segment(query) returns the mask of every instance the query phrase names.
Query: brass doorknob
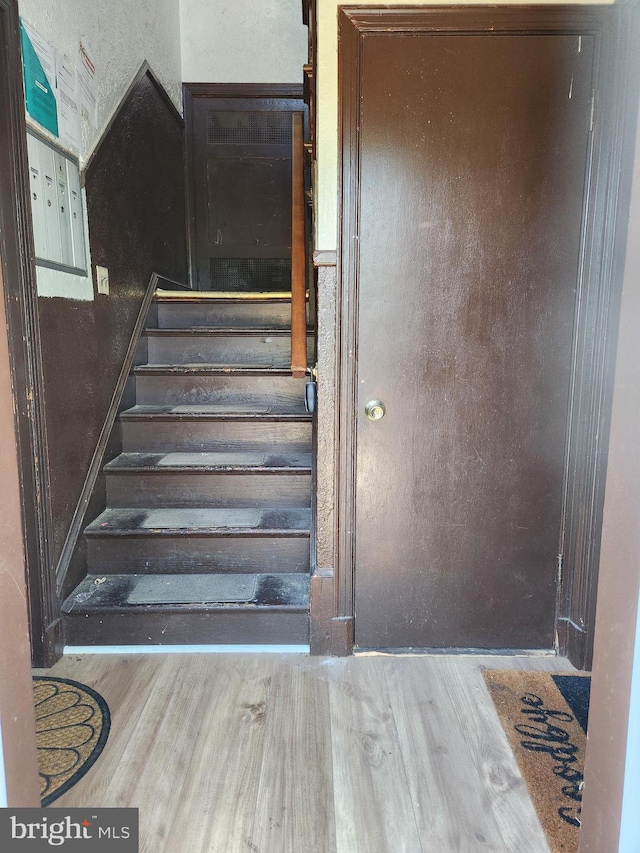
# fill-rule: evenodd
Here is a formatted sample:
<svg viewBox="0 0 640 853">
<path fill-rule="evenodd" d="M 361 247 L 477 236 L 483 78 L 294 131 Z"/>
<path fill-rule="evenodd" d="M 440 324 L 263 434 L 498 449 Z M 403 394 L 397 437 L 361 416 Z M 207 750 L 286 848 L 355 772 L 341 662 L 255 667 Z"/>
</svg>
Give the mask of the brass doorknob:
<svg viewBox="0 0 640 853">
<path fill-rule="evenodd" d="M 370 400 L 365 407 L 365 413 L 368 418 L 373 421 L 377 421 L 383 418 L 386 412 L 386 407 L 380 400 Z"/>
</svg>

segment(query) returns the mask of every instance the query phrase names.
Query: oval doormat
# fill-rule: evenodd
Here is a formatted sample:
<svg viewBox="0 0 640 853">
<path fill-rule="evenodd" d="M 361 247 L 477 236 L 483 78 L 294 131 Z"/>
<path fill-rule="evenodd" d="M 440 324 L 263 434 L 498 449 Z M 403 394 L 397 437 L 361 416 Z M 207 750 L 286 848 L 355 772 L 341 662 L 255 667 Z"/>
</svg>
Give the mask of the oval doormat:
<svg viewBox="0 0 640 853">
<path fill-rule="evenodd" d="M 33 676 L 33 684 L 36 719 L 36 732 L 42 806 L 47 806 L 71 788 L 93 765 L 104 748 L 110 729 L 110 712 L 105 700 L 90 687 L 67 679 L 45 676 Z"/>
</svg>

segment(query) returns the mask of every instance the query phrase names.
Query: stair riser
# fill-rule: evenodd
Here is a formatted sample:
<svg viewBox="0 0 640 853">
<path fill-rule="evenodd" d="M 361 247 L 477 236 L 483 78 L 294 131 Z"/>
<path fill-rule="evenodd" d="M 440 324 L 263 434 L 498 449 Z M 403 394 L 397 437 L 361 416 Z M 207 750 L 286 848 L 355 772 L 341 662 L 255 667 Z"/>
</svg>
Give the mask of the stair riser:
<svg viewBox="0 0 640 853">
<path fill-rule="evenodd" d="M 89 573 L 98 575 L 132 573 L 140 574 L 228 572 L 249 573 L 310 572 L 310 543 L 308 537 L 205 537 L 170 536 L 114 537 L 91 537 L 87 539 Z"/>
<path fill-rule="evenodd" d="M 65 614 L 63 618 L 65 641 L 66 645 L 130 645 L 211 644 L 307 644 L 309 640 L 309 615 L 303 612 L 245 612 L 207 612 L 189 611 L 180 613 L 136 608 L 128 612 L 107 612 L 99 610 L 75 614 Z"/>
<path fill-rule="evenodd" d="M 109 507 L 229 507 L 309 507 L 311 500 L 311 474 L 262 474 L 208 473 L 204 474 L 156 472 L 150 473 L 107 473 L 107 503 Z"/>
<path fill-rule="evenodd" d="M 122 423 L 124 452 L 212 451 L 221 450 L 234 450 L 245 451 L 267 449 L 274 452 L 282 450 L 309 450 L 311 446 L 312 422 L 248 421 L 126 421 Z"/>
<path fill-rule="evenodd" d="M 231 365 L 288 367 L 291 363 L 291 343 L 290 336 L 199 336 L 195 335 L 183 336 L 159 336 L 149 335 L 148 340 L 148 360 L 150 364 L 179 364 L 202 363 Z M 308 356 L 310 363 L 313 356 L 313 344 L 310 338 L 308 344 Z"/>
<path fill-rule="evenodd" d="M 260 304 L 248 301 L 237 303 L 218 304 L 158 303 L 158 328 L 187 328 L 208 327 L 231 328 L 237 327 L 287 329 L 291 324 L 291 303 Z"/>
<path fill-rule="evenodd" d="M 178 375 L 137 375 L 136 380 L 136 400 L 139 405 L 159 405 L 234 404 L 240 406 L 244 403 L 271 405 L 293 405 L 297 407 L 304 398 L 305 380 L 284 376 L 202 376 Z"/>
</svg>

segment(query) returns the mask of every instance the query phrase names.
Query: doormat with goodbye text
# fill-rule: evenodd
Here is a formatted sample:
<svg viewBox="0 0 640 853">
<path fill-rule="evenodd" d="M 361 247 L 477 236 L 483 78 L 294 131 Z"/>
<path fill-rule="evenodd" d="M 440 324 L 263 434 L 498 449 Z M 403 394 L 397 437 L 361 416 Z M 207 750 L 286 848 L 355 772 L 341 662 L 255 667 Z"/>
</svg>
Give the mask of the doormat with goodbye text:
<svg viewBox="0 0 640 853">
<path fill-rule="evenodd" d="M 579 837 L 590 684 L 590 676 L 583 674 L 572 675 L 532 671 L 500 671 L 487 669 L 483 671 L 484 678 L 513 751 L 553 853 L 577 853 Z"/>
</svg>

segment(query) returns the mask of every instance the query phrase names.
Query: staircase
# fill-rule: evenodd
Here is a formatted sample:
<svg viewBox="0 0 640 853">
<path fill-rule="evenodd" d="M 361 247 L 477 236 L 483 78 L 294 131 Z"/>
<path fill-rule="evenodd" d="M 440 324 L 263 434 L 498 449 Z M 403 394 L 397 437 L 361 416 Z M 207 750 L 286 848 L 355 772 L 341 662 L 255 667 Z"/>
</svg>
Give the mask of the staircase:
<svg viewBox="0 0 640 853">
<path fill-rule="evenodd" d="M 158 292 L 140 347 L 146 362 L 134 368 L 136 404 L 119 415 L 123 453 L 105 466 L 107 507 L 85 530 L 89 574 L 62 605 L 67 645 L 232 644 L 307 644 L 309 635 L 309 575 L 311 480 L 311 417 L 304 409 L 304 379 L 293 378 L 290 368 L 290 298 L 284 294 L 202 294 Z"/>
</svg>

